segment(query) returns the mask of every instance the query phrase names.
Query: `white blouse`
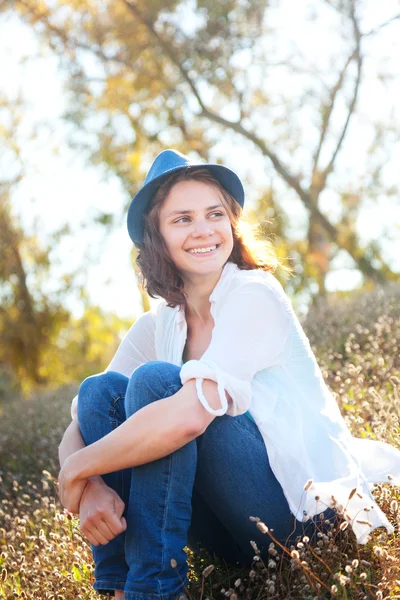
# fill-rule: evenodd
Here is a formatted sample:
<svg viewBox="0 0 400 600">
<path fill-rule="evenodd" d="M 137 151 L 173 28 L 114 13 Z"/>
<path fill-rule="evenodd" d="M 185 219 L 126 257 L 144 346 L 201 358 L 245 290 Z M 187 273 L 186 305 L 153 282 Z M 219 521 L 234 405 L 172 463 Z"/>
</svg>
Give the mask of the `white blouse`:
<svg viewBox="0 0 400 600">
<path fill-rule="evenodd" d="M 260 270 L 244 271 L 228 261 L 210 298 L 214 327 L 210 344 L 200 360 L 191 360 L 183 365 L 180 373 L 182 384 L 194 378 L 199 399 L 207 411 L 218 416 L 225 414 L 235 416 L 249 411 L 262 434 L 272 470 L 280 483 L 291 510 L 298 520 L 305 521 L 329 507 L 345 508 L 345 517 L 360 543 L 367 543 L 370 531 L 383 525 L 390 534 L 394 529 L 373 498 L 369 487 L 374 483 L 389 482 L 400 485 L 400 451 L 384 442 L 353 438 L 341 414 L 335 400 L 325 383 L 307 338 L 284 290 L 272 274 Z M 107 369 L 131 376 L 135 368 L 148 361 L 161 360 L 181 366 L 187 331 L 185 313 L 179 307 L 169 308 L 165 301 L 138 319 L 126 335 Z M 211 408 L 202 392 L 203 378 L 217 381 L 222 408 L 215 410 Z M 76 417 L 76 398 L 71 411 Z M 233 401 L 227 404 L 225 390 Z"/>
</svg>

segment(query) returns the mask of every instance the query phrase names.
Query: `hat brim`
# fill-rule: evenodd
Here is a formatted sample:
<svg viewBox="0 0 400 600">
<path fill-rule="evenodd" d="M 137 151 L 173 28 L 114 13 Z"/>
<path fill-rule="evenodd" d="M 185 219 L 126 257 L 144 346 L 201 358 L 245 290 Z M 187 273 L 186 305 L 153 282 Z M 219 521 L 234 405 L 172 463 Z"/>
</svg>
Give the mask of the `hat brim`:
<svg viewBox="0 0 400 600">
<path fill-rule="evenodd" d="M 173 167 L 143 186 L 133 198 L 128 210 L 127 219 L 128 232 L 135 245 L 139 246 L 143 244 L 145 216 L 151 200 L 162 184 L 167 179 L 174 173 L 179 171 L 203 168 L 209 170 L 211 174 L 238 203 L 243 209 L 244 203 L 244 191 L 243 186 L 238 176 L 231 170 L 223 165 L 213 164 L 193 164 L 181 166 Z"/>
</svg>

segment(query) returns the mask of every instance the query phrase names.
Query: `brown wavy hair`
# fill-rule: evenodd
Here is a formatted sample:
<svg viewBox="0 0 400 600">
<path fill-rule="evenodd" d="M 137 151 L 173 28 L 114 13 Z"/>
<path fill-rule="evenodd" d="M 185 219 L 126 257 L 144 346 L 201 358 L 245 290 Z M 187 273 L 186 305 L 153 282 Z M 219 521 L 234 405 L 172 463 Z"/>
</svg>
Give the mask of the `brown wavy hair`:
<svg viewBox="0 0 400 600">
<path fill-rule="evenodd" d="M 175 184 L 184 180 L 193 180 L 202 182 L 214 187 L 219 191 L 221 201 L 227 212 L 232 226 L 233 242 L 233 248 L 228 260 L 236 264 L 240 269 L 247 270 L 260 269 L 266 271 L 274 271 L 280 263 L 270 241 L 256 239 L 252 227 L 242 219 L 242 209 L 236 201 L 211 174 L 206 168 L 200 167 L 193 168 L 189 167 L 170 176 L 159 188 L 152 200 L 144 222 L 144 238 L 143 243 L 140 247 L 136 258 L 140 273 L 141 283 L 152 298 L 160 297 L 164 298 L 170 307 L 181 306 L 186 307 L 186 296 L 184 290 L 184 283 L 179 272 L 169 256 L 164 240 L 161 235 L 159 225 L 160 208 Z"/>
</svg>

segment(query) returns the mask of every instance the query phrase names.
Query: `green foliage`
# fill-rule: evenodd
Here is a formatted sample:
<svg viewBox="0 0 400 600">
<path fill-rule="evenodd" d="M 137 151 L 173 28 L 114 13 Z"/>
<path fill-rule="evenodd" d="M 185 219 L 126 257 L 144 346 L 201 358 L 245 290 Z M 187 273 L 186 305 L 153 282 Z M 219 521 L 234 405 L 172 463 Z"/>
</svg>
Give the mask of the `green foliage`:
<svg viewBox="0 0 400 600">
<path fill-rule="evenodd" d="M 12 216 L 9 204 L 5 200 L 0 207 L 0 335 L 2 342 L 0 349 L 0 399 L 9 399 L 15 389 L 21 388 L 25 393 L 38 386 L 56 387 L 62 384 L 83 379 L 87 376 L 105 368 L 119 344 L 121 335 L 128 329 L 130 323 L 111 315 L 104 314 L 99 307 L 87 307 L 82 317 L 78 319 L 72 317 L 62 305 L 66 289 L 73 285 L 73 278 L 66 276 L 62 279 L 56 292 L 46 294 L 43 284 L 49 276 L 49 249 L 40 248 L 36 239 L 26 237 L 16 218 Z"/>
<path fill-rule="evenodd" d="M 25 165 L 20 161 L 20 116 L 23 112 L 23 105 L 13 105 L 0 98 L 0 124 L 4 122 L 4 128 L 0 128 L 0 152 L 13 166 L 14 175 L 10 178 L 7 172 L 0 173 L 0 364 L 0 401 L 4 403 L 12 399 L 17 391 L 30 392 L 33 388 L 56 387 L 67 382 L 83 380 L 87 375 L 103 370 L 116 349 L 122 335 L 130 325 L 122 320 L 103 313 L 96 307 L 88 307 L 83 289 L 82 294 L 85 303 L 85 312 L 80 319 L 73 318 L 64 305 L 65 296 L 73 290 L 79 291 L 75 273 L 64 273 L 55 282 L 52 274 L 51 253 L 64 236 L 70 234 L 68 226 L 62 226 L 50 236 L 47 246 L 40 243 L 34 234 L 27 235 L 12 208 L 12 196 L 14 188 L 24 176 Z M 111 222 L 111 214 L 103 214 L 98 219 L 103 225 Z"/>
<path fill-rule="evenodd" d="M 88 306 L 80 319 L 70 317 L 67 323 L 55 333 L 53 338 L 46 347 L 41 357 L 40 374 L 50 388 L 75 381 L 80 382 L 88 376 L 104 370 L 114 354 L 121 340 L 122 335 L 128 330 L 131 322 L 103 312 L 98 306 Z"/>
<path fill-rule="evenodd" d="M 43 353 L 60 330 L 68 320 L 70 314 L 61 306 L 61 299 L 65 291 L 71 284 L 73 278 L 67 274 L 64 280 L 49 286 L 51 244 L 46 247 L 40 243 L 34 234 L 27 235 L 13 211 L 11 197 L 14 189 L 23 178 L 26 166 L 22 160 L 19 134 L 24 106 L 21 99 L 12 102 L 1 96 L 0 101 L 0 153 L 5 166 L 0 173 L 0 339 L 0 368 L 4 400 L 9 400 L 15 387 L 26 391 L 34 385 L 42 385 L 47 382 L 40 371 Z M 54 234 L 53 243 L 57 243 L 66 232 L 66 228 L 62 228 Z"/>
<path fill-rule="evenodd" d="M 12 214 L 6 194 L 4 194 L 0 208 L 0 335 L 2 342 L 0 349 L 0 365 L 9 367 L 21 383 L 22 388 L 26 389 L 33 383 L 38 385 L 45 382 L 40 372 L 41 357 L 55 331 L 59 330 L 68 317 L 67 311 L 61 307 L 56 297 L 50 298 L 43 289 L 43 283 L 49 269 L 49 250 L 41 248 L 34 237 L 26 237 L 17 220 Z"/>
</svg>

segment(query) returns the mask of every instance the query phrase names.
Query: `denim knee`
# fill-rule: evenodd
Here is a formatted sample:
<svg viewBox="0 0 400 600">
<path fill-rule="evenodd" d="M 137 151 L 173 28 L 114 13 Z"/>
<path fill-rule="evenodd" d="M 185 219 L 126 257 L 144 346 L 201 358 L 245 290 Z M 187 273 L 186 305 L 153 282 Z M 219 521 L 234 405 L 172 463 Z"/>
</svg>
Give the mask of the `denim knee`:
<svg viewBox="0 0 400 600">
<path fill-rule="evenodd" d="M 174 395 L 182 386 L 180 376 L 180 367 L 168 362 L 160 361 L 150 361 L 138 367 L 134 372 L 130 379 L 125 401 L 125 409 L 127 416 L 136 412 L 145 406 L 153 402 Z"/>
<path fill-rule="evenodd" d="M 111 371 L 88 377 L 83 381 L 79 389 L 78 396 L 78 420 L 81 425 L 87 419 L 92 419 L 95 412 L 97 411 L 109 413 L 112 405 L 117 400 L 123 398 L 128 381 L 126 377 L 116 372 Z"/>
</svg>

